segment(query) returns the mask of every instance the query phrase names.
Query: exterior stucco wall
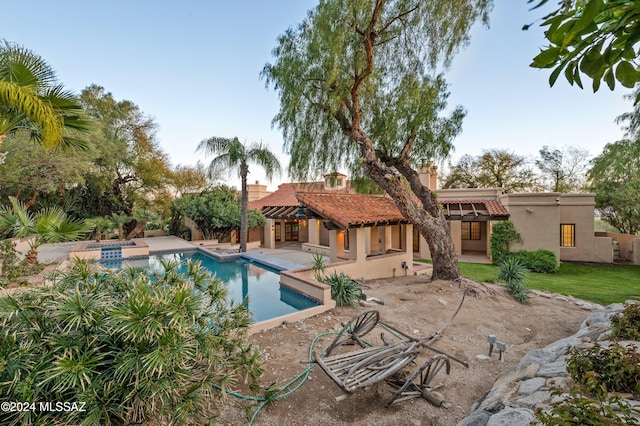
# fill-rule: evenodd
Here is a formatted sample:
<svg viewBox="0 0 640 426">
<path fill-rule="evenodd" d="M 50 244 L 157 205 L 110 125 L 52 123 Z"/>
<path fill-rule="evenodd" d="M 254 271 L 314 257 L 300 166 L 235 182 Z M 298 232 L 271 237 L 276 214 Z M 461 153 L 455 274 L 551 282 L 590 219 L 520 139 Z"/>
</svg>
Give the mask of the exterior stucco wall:
<svg viewBox="0 0 640 426">
<path fill-rule="evenodd" d="M 640 258 L 634 260 L 636 256 L 640 256 L 640 237 L 636 235 L 608 232 L 596 232 L 596 237 L 609 237 L 618 243 L 619 249 L 619 259 L 630 261 L 635 264 L 640 264 Z"/>
<path fill-rule="evenodd" d="M 575 224 L 575 247 L 560 247 L 561 259 L 569 261 L 581 261 L 605 263 L 613 263 L 613 255 L 612 238 L 608 237 L 596 237 L 594 229 L 594 194 L 563 194 L 560 200 L 560 224 Z"/>
<path fill-rule="evenodd" d="M 555 253 L 559 260 L 609 263 L 613 263 L 612 239 L 608 237 L 596 237 L 594 230 L 594 194 L 528 193 L 518 193 L 501 196 L 500 200 L 509 210 L 511 220 L 522 237 L 522 242 L 512 244 L 511 250 L 531 250 L 546 249 Z M 560 224 L 570 224 L 575 225 L 575 247 L 560 247 Z"/>
<path fill-rule="evenodd" d="M 521 236 L 522 241 L 511 244 L 510 250 L 532 250 L 545 249 L 554 252 L 557 258 L 561 260 L 560 249 L 560 212 L 559 205 L 560 193 L 516 193 L 502 196 L 500 200 L 510 213 L 510 219 Z M 593 207 L 590 212 L 593 218 Z"/>
</svg>

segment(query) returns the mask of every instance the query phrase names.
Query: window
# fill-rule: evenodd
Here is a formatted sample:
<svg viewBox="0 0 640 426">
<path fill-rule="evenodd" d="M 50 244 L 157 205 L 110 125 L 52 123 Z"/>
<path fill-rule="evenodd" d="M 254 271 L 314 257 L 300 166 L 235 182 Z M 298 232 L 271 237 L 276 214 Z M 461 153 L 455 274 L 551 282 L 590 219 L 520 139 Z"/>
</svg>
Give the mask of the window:
<svg viewBox="0 0 640 426">
<path fill-rule="evenodd" d="M 462 222 L 461 233 L 461 240 L 481 240 L 481 222 Z"/>
<path fill-rule="evenodd" d="M 560 246 L 563 247 L 575 247 L 575 224 L 560 224 L 560 239 L 561 237 Z"/>
</svg>

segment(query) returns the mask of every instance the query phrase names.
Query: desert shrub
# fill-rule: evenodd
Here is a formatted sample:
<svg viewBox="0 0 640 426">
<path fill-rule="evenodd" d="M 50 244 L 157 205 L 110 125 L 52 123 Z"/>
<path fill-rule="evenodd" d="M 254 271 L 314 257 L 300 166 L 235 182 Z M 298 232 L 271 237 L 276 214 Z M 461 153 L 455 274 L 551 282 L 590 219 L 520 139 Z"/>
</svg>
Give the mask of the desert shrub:
<svg viewBox="0 0 640 426">
<path fill-rule="evenodd" d="M 636 426 L 640 425 L 638 418 L 634 417 L 633 412 L 639 412 L 619 396 L 596 391 L 595 396 L 586 396 L 580 387 L 574 386 L 567 395 L 562 389 L 557 387 L 553 389 L 552 395 L 558 399 L 547 412 L 539 407 L 536 412 L 537 421 L 546 426 L 569 425 L 582 426 L 600 426 L 604 425 L 617 426 Z"/>
<path fill-rule="evenodd" d="M 515 257 L 521 261 L 527 269 L 533 272 L 542 273 L 555 273 L 558 269 L 557 257 L 553 252 L 543 249 L 531 251 L 522 250 L 510 253 L 509 256 Z"/>
<path fill-rule="evenodd" d="M 529 271 L 519 259 L 514 257 L 507 257 L 498 264 L 498 271 L 496 277 L 496 281 L 505 283 L 507 288 L 515 299 L 522 303 L 527 303 L 529 296 L 529 290 L 525 284 Z"/>
<path fill-rule="evenodd" d="M 332 299 L 336 301 L 337 306 L 355 306 L 362 295 L 362 291 L 360 285 L 349 276 L 342 272 L 339 274 L 334 270 L 324 278 L 324 283 L 331 286 L 331 293 Z"/>
<path fill-rule="evenodd" d="M 320 282 L 324 282 L 326 267 L 324 258 L 323 254 L 319 252 L 315 252 L 313 255 L 313 261 L 311 269 L 312 269 L 313 273 L 315 279 Z"/>
<path fill-rule="evenodd" d="M 633 304 L 626 304 L 624 311 L 620 314 L 615 315 L 611 317 L 612 330 L 615 337 L 622 339 L 640 341 L 640 303 L 635 303 Z"/>
<path fill-rule="evenodd" d="M 19 259 L 18 254 L 12 241 L 10 240 L 0 241 L 0 257 L 3 261 L 0 270 L 0 286 L 5 286 L 9 284 L 25 284 L 28 282 L 23 278 L 38 274 L 44 269 L 45 265 L 40 263 L 32 263 L 25 259 L 21 260 Z"/>
<path fill-rule="evenodd" d="M 529 271 L 519 259 L 514 257 L 507 257 L 498 264 L 498 268 L 496 280 L 500 282 L 504 282 L 508 287 L 514 285 L 524 283 L 528 276 Z"/>
<path fill-rule="evenodd" d="M 609 392 L 626 392 L 640 394 L 640 355 L 633 345 L 624 347 L 616 343 L 607 348 L 596 345 L 592 349 L 582 350 L 572 348 L 567 351 L 567 370 L 572 378 L 578 383 L 585 385 L 590 385 L 590 381 L 596 380 L 594 387 L 600 384 Z"/>
<path fill-rule="evenodd" d="M 637 395 L 640 391 L 638 380 L 640 376 L 640 356 L 634 347 L 624 348 L 616 343 L 607 349 L 597 345 L 588 350 L 568 349 L 566 362 L 568 373 L 577 384 L 566 395 L 561 388 L 554 388 L 553 396 L 563 396 L 553 403 L 549 411 L 538 409 L 536 415 L 539 421 L 544 425 L 640 425 L 639 416 L 640 412 L 617 394 L 612 392 L 631 392 Z"/>
<path fill-rule="evenodd" d="M 490 241 L 491 249 L 491 255 L 494 263 L 498 264 L 504 260 L 508 256 L 510 249 L 510 243 L 521 240 L 521 236 L 517 231 L 513 223 L 509 221 L 501 221 L 492 226 L 492 233 Z"/>
<path fill-rule="evenodd" d="M 68 274 L 57 276 L 52 287 L 40 287 L 28 292 L 0 299 L 0 394 L 3 400 L 40 403 L 50 401 L 85 402 L 84 411 L 30 411 L 2 413 L 7 424 L 179 424 L 184 423 L 205 424 L 214 413 L 216 399 L 244 379 L 254 391 L 261 371 L 259 356 L 247 339 L 250 317 L 244 307 L 228 303 L 224 285 L 201 270 L 199 263 L 190 263 L 184 275 L 178 274 L 173 266 L 167 265 L 166 271 L 151 278 L 141 270 L 133 269 L 117 272 L 97 273 L 88 262 L 79 262 Z"/>
</svg>

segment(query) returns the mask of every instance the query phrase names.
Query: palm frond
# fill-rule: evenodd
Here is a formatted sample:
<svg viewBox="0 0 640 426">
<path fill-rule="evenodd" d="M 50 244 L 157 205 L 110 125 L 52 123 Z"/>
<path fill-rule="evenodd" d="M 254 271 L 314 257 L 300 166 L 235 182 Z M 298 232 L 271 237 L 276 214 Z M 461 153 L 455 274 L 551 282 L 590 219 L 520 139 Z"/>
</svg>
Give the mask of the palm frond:
<svg viewBox="0 0 640 426">
<path fill-rule="evenodd" d="M 276 176 L 280 177 L 282 170 L 281 165 L 276 155 L 270 151 L 268 145 L 261 143 L 255 143 L 250 146 L 246 156 L 248 162 L 252 162 L 258 165 L 264 169 L 267 179 L 271 180 Z"/>
</svg>

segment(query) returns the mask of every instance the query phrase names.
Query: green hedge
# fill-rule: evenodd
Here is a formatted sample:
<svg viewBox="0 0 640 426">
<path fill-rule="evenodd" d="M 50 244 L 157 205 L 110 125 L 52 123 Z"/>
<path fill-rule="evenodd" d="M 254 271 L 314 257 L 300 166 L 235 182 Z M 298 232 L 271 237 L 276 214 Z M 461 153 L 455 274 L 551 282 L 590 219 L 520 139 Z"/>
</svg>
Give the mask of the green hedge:
<svg viewBox="0 0 640 426">
<path fill-rule="evenodd" d="M 509 256 L 512 256 L 519 260 L 526 268 L 533 272 L 544 273 L 555 273 L 558 269 L 558 264 L 556 255 L 552 252 L 544 249 L 533 251 L 522 250 L 510 253 Z"/>
</svg>

